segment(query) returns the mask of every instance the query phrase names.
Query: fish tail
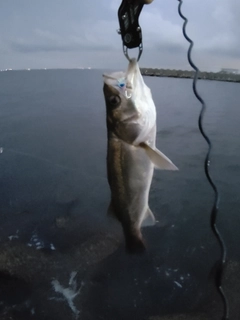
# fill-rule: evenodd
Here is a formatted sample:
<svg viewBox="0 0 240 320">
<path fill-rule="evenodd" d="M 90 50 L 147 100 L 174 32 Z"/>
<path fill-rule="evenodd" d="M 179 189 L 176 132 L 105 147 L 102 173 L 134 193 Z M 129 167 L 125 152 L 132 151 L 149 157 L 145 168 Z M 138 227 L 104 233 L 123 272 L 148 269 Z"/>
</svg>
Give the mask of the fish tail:
<svg viewBox="0 0 240 320">
<path fill-rule="evenodd" d="M 146 247 L 144 241 L 143 241 L 141 233 L 137 234 L 125 233 L 126 251 L 131 254 L 139 254 L 143 253 L 146 249 Z"/>
</svg>

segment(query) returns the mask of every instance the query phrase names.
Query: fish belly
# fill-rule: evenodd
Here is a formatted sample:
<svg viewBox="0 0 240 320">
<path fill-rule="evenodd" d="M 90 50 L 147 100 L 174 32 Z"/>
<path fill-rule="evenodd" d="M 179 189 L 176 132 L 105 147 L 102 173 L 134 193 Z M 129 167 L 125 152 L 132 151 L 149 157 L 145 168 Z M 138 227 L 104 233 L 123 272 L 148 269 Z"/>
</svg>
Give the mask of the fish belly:
<svg viewBox="0 0 240 320">
<path fill-rule="evenodd" d="M 149 192 L 152 180 L 154 166 L 147 155 L 144 149 L 126 143 L 110 134 L 109 136 L 108 145 L 107 162 L 108 180 L 111 191 L 111 197 L 110 212 L 127 228 L 140 228 L 141 224 L 148 209 Z M 151 146 L 155 147 L 155 130 L 152 130 L 151 134 L 148 138 Z"/>
</svg>

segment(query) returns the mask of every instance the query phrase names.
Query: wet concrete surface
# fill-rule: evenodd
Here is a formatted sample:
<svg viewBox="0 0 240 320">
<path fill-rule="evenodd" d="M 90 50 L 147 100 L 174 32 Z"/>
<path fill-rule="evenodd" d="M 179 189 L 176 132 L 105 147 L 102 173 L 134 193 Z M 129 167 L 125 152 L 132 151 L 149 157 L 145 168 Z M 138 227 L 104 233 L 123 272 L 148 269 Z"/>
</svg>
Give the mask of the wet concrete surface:
<svg viewBox="0 0 240 320">
<path fill-rule="evenodd" d="M 201 276 L 199 272 L 194 272 L 194 266 L 186 268 L 187 263 L 185 259 L 181 264 L 179 260 L 165 261 L 163 257 L 158 257 L 149 253 L 145 257 L 141 256 L 126 258 L 124 248 L 111 237 L 96 236 L 86 243 L 63 254 L 41 251 L 18 244 L 5 245 L 1 247 L 0 263 L 1 275 L 0 273 L 1 287 L 0 293 L 1 301 L 1 319 L 69 319 L 130 319 L 134 318 L 141 319 L 220 319 L 222 312 L 219 297 L 214 287 L 213 279 L 204 282 L 199 280 Z M 239 303 L 238 303 L 240 271 L 239 262 L 229 261 L 225 275 L 224 286 L 232 307 L 231 311 L 232 319 L 238 319 L 239 315 Z M 77 272 L 75 280 L 76 284 L 75 291 L 80 293 L 73 299 L 73 304 L 77 311 L 72 310 L 68 302 L 61 293 L 55 292 L 52 283 L 55 279 L 65 288 L 70 288 L 69 280 L 73 271 Z"/>
<path fill-rule="evenodd" d="M 150 196 L 150 206 L 159 222 L 155 227 L 143 229 L 143 234 L 147 244 L 147 252 L 139 256 L 128 255 L 125 251 L 122 230 L 117 222 L 107 217 L 106 213 L 109 202 L 109 190 L 106 177 L 106 136 L 104 103 L 101 88 L 101 72 L 95 71 L 54 71 L 43 73 L 38 71 L 25 74 L 25 82 L 21 84 L 22 73 L 3 75 L 12 79 L 0 78 L 0 90 L 3 97 L 2 114 L 0 121 L 0 145 L 4 149 L 0 156 L 0 197 L 1 201 L 0 224 L 0 319 L 8 320 L 31 319 L 77 319 L 90 320 L 105 319 L 174 320 L 221 319 L 223 309 L 221 300 L 214 283 L 212 269 L 220 254 L 220 250 L 209 224 L 213 195 L 204 175 L 203 168 L 206 146 L 196 127 L 199 107 L 191 93 L 191 82 L 187 80 L 171 79 L 146 79 L 152 90 L 158 111 L 158 148 L 169 156 L 180 169 L 177 174 L 155 171 Z M 201 89 L 206 96 L 207 103 L 214 105 L 209 112 L 206 123 L 214 144 L 211 169 L 221 193 L 221 204 L 217 222 L 226 242 L 228 250 L 228 257 L 223 284 L 230 303 L 230 319 L 240 319 L 239 297 L 240 293 L 239 212 L 239 195 L 238 188 L 240 171 L 239 162 L 240 154 L 237 145 L 240 134 L 237 118 L 239 90 L 232 84 L 201 82 Z M 96 88 L 96 95 L 86 94 L 90 84 Z M 166 94 L 170 85 L 175 89 L 170 96 Z"/>
</svg>

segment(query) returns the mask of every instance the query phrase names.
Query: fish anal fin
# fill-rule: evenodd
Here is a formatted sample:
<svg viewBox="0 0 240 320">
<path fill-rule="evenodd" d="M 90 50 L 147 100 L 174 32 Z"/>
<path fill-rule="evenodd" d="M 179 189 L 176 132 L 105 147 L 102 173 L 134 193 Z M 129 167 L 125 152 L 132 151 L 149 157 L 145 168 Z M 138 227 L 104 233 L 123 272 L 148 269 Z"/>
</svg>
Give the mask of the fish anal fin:
<svg viewBox="0 0 240 320">
<path fill-rule="evenodd" d="M 154 215 L 150 209 L 149 207 L 148 207 L 143 220 L 141 226 L 142 227 L 154 226 L 156 223 L 156 221 Z"/>
<path fill-rule="evenodd" d="M 164 170 L 166 170 L 177 171 L 178 169 L 167 156 L 164 155 L 160 150 L 151 148 L 149 145 L 143 142 L 138 145 L 146 151 L 146 153 L 150 159 L 157 169 Z"/>
</svg>

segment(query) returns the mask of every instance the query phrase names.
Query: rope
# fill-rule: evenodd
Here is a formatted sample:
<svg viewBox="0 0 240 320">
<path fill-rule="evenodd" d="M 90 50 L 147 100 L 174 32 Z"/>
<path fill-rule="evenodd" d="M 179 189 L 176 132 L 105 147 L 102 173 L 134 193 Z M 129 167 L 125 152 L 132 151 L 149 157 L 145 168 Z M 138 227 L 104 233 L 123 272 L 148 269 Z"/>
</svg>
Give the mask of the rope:
<svg viewBox="0 0 240 320">
<path fill-rule="evenodd" d="M 178 8 L 178 12 L 180 16 L 184 21 L 182 29 L 184 37 L 190 44 L 187 55 L 188 61 L 191 66 L 195 71 L 193 82 L 193 91 L 196 97 L 202 105 L 199 116 L 198 123 L 199 129 L 202 135 L 206 141 L 208 145 L 208 149 L 204 164 L 205 173 L 208 180 L 210 184 L 213 189 L 215 197 L 214 198 L 214 203 L 212 208 L 210 222 L 212 230 L 218 242 L 221 249 L 221 256 L 217 265 L 217 268 L 215 276 L 215 283 L 217 287 L 219 293 L 222 299 L 224 307 L 224 314 L 222 320 L 226 320 L 229 319 L 229 306 L 227 298 L 222 287 L 222 281 L 224 268 L 226 261 L 227 249 L 224 241 L 216 225 L 216 221 L 218 213 L 219 205 L 219 193 L 217 188 L 211 177 L 209 172 L 210 162 L 210 155 L 212 147 L 211 141 L 207 135 L 204 131 L 202 123 L 204 114 L 206 110 L 206 106 L 204 101 L 199 94 L 197 90 L 197 84 L 199 69 L 195 65 L 192 60 L 191 56 L 192 50 L 194 44 L 192 40 L 188 36 L 186 32 L 186 26 L 188 22 L 187 18 L 181 13 L 182 0 L 178 0 L 179 2 Z"/>
</svg>

